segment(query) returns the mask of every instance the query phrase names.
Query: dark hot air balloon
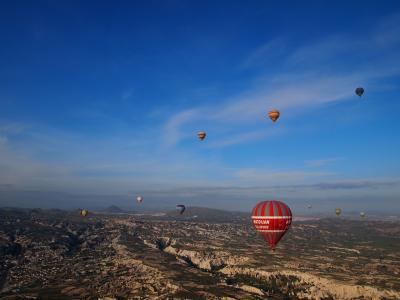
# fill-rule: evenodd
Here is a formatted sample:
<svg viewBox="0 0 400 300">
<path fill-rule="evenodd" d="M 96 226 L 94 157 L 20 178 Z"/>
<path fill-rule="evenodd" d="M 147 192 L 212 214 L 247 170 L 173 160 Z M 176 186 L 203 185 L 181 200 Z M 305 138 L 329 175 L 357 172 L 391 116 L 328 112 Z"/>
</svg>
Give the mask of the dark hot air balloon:
<svg viewBox="0 0 400 300">
<path fill-rule="evenodd" d="M 360 87 L 358 87 L 358 89 L 357 87 L 355 91 L 356 95 L 358 95 L 360 98 L 362 96 L 364 92 L 364 88 Z"/>
<path fill-rule="evenodd" d="M 268 112 L 269 119 L 270 118 L 273 122 L 276 122 L 280 116 L 280 112 L 278 110 L 274 109 Z"/>
<path fill-rule="evenodd" d="M 178 205 L 176 205 L 176 209 L 178 210 L 179 214 L 183 214 L 183 213 L 185 210 L 185 206 L 180 204 Z"/>
<path fill-rule="evenodd" d="M 277 244 L 287 231 L 291 225 L 292 219 L 292 214 L 290 209 L 285 203 L 278 201 L 273 200 L 271 201 L 264 201 L 260 202 L 253 208 L 252 215 L 252 221 L 253 225 L 258 232 L 262 235 L 264 239 L 268 244 L 271 249 L 274 250 Z"/>
<path fill-rule="evenodd" d="M 199 140 L 201 140 L 201 141 L 205 139 L 206 135 L 206 132 L 202 131 L 199 131 L 197 135 L 198 135 Z"/>
</svg>

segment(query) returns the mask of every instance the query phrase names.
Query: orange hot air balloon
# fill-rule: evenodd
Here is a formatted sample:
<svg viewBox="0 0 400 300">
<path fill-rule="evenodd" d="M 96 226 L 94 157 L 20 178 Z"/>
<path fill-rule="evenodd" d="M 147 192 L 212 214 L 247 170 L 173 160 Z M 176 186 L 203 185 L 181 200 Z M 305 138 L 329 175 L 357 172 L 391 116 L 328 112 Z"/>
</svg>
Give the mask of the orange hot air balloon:
<svg viewBox="0 0 400 300">
<path fill-rule="evenodd" d="M 197 134 L 200 141 L 201 139 L 201 141 L 205 139 L 206 135 L 207 134 L 203 131 L 201 131 Z"/>
<path fill-rule="evenodd" d="M 278 110 L 274 109 L 268 112 L 269 119 L 270 118 L 273 122 L 276 122 L 280 116 L 280 112 Z"/>
</svg>

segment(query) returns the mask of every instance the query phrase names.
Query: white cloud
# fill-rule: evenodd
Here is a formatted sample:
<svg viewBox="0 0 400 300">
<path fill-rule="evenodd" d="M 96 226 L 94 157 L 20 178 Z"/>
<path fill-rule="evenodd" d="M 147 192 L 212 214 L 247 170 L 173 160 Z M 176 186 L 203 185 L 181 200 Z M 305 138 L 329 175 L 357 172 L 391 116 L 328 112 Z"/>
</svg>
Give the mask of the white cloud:
<svg viewBox="0 0 400 300">
<path fill-rule="evenodd" d="M 261 124 L 266 122 L 266 114 L 269 109 L 274 108 L 281 110 L 282 118 L 286 118 L 306 112 L 324 104 L 337 101 L 348 101 L 354 99 L 354 88 L 361 85 L 366 87 L 367 91 L 378 90 L 377 84 L 379 80 L 400 74 L 399 54 L 393 53 L 390 43 L 384 49 L 376 42 L 370 42 L 380 35 L 388 34 L 385 23 L 397 25 L 398 16 L 394 16 L 390 20 L 382 21 L 377 30 L 373 29 L 360 36 L 335 35 L 314 43 L 301 46 L 284 60 L 280 72 L 273 72 L 273 77 L 268 71 L 264 78 L 256 78 L 255 85 L 239 95 L 227 98 L 215 104 L 192 108 L 172 116 L 165 125 L 166 130 L 171 137 L 167 142 L 170 147 L 193 134 L 193 130 L 202 126 L 210 128 L 214 134 L 223 133 L 226 139 L 221 138 L 217 146 L 227 146 L 235 144 L 265 138 L 259 133 Z M 283 38 L 266 43 L 264 46 L 254 50 L 244 62 L 244 66 L 262 64 L 275 48 L 284 47 Z M 354 65 L 354 69 L 350 70 L 346 59 L 350 52 L 353 57 L 364 56 L 369 58 Z M 301 70 L 296 65 L 307 62 Z"/>
<path fill-rule="evenodd" d="M 198 204 L 205 206 L 222 207 L 229 202 L 232 209 L 246 209 L 260 199 L 267 197 L 300 201 L 304 199 L 349 199 L 364 196 L 386 199 L 399 194 L 399 180 L 391 178 L 380 178 L 358 179 L 337 181 L 335 174 L 328 171 L 278 170 L 258 168 L 226 168 L 216 160 L 210 158 L 205 161 L 196 159 L 195 155 L 177 151 L 165 151 L 157 149 L 135 155 L 136 144 L 128 151 L 131 155 L 125 153 L 126 143 L 121 141 L 117 144 L 113 141 L 104 139 L 100 142 L 90 143 L 85 142 L 83 137 L 72 137 L 67 134 L 49 129 L 48 132 L 42 128 L 39 134 L 33 134 L 29 143 L 24 144 L 24 149 L 17 149 L 14 141 L 0 146 L 0 184 L 3 190 L 73 191 L 75 195 L 126 195 L 130 192 L 139 192 L 145 194 L 147 199 L 161 204 L 173 202 L 178 198 L 191 205 Z M 41 152 L 41 149 L 51 149 L 55 158 L 54 162 L 37 158 L 32 153 Z M 62 161 L 58 156 L 62 151 L 70 152 Z M 51 206 L 58 206 L 57 200 L 51 198 Z M 39 199 L 31 205 L 40 206 Z M 57 146 L 56 139 L 65 141 Z M 112 145 L 113 148 L 103 149 L 105 145 Z M 26 131 L 37 131 L 33 126 Z M 0 203 L 5 199 L 0 197 Z M 230 203 L 235 198 L 235 204 Z M 65 196 L 62 201 L 69 197 Z"/>
<path fill-rule="evenodd" d="M 205 162 L 183 152 L 171 151 L 157 147 L 159 141 L 152 135 L 147 136 L 147 132 L 139 132 L 135 138 L 130 131 L 118 136 L 104 137 L 98 139 L 45 127 L 32 126 L 21 132 L 17 139 L 12 139 L 6 143 L 7 137 L 2 137 L 0 144 L 0 184 L 11 184 L 17 189 L 30 189 L 83 192 L 114 193 L 123 193 L 127 190 L 146 187 L 152 189 L 161 186 L 208 182 L 206 178 L 210 169 L 215 174 L 223 173 L 223 169 L 213 159 L 209 159 Z"/>
<path fill-rule="evenodd" d="M 0 183 L 14 185 L 16 186 L 21 185 L 26 187 L 34 185 L 40 182 L 46 185 L 49 181 L 58 180 L 68 172 L 67 168 L 52 165 L 39 162 L 31 157 L 27 154 L 15 149 L 16 148 L 10 149 L 13 145 L 2 143 L 4 144 L 0 144 Z"/>
<path fill-rule="evenodd" d="M 6 135 L 10 135 L 17 134 L 23 131 L 27 126 L 23 124 L 16 122 L 7 122 L 3 121 L 1 122 L 0 123 L 0 134 Z"/>
<path fill-rule="evenodd" d="M 261 130 L 242 133 L 234 134 L 236 133 L 229 134 L 228 137 L 223 138 L 212 141 L 209 142 L 206 147 L 212 148 L 216 148 L 221 147 L 249 142 L 258 140 L 262 138 L 272 137 L 273 136 L 284 131 L 283 129 L 280 129 L 272 131 Z"/>
<path fill-rule="evenodd" d="M 258 88 L 239 97 L 226 101 L 221 105 L 198 107 L 178 113 L 170 118 L 165 126 L 166 143 L 170 146 L 177 144 L 184 138 L 193 136 L 197 129 L 211 128 L 215 135 L 222 131 L 227 138 L 219 142 L 218 146 L 238 144 L 231 141 L 234 133 L 239 131 L 242 137 L 253 137 L 249 139 L 238 137 L 238 141 L 245 142 L 249 140 L 262 139 L 263 135 L 259 133 L 261 127 L 256 128 L 268 121 L 267 111 L 275 107 L 281 111 L 281 119 L 288 118 L 292 115 L 307 112 L 311 109 L 327 103 L 338 101 L 345 101 L 354 98 L 354 88 L 373 79 L 377 79 L 399 73 L 400 69 L 389 68 L 386 72 L 378 69 L 376 73 L 366 72 L 343 74 L 324 75 L 316 73 L 300 73 L 290 74 L 266 83 L 262 88 Z"/>
<path fill-rule="evenodd" d="M 266 170 L 254 169 L 242 169 L 234 173 L 234 176 L 238 179 L 243 183 L 247 184 L 249 183 L 257 185 L 257 184 L 261 184 L 265 186 L 269 186 L 278 184 L 283 185 L 292 184 L 296 183 L 299 184 L 304 182 L 311 178 L 319 178 L 334 175 L 334 173 L 328 172 L 310 172 L 293 170 L 283 171 Z"/>
<path fill-rule="evenodd" d="M 264 66 L 269 63 L 273 63 L 276 57 L 282 56 L 286 49 L 286 41 L 282 38 L 276 38 L 262 45 L 254 50 L 248 56 L 243 62 L 240 66 L 241 69 L 246 69 L 248 68 Z"/>
<path fill-rule="evenodd" d="M 181 132 L 180 127 L 192 120 L 198 119 L 200 115 L 199 109 L 190 109 L 178 113 L 170 118 L 164 128 L 163 135 L 163 139 L 166 146 L 171 146 L 179 142 L 183 137 L 188 136 L 195 136 L 196 132 L 192 132 L 184 134 Z M 203 130 L 199 128 L 198 130 Z"/>
<path fill-rule="evenodd" d="M 301 46 L 290 55 L 285 61 L 286 65 L 291 66 L 295 66 L 299 64 L 306 63 L 310 63 L 314 65 L 316 63 L 321 63 L 321 61 L 325 61 L 334 58 L 339 54 L 344 55 L 348 52 L 356 48 L 361 46 L 359 39 L 351 39 L 344 35 L 338 35 L 332 36 L 316 42 L 310 45 Z"/>
</svg>

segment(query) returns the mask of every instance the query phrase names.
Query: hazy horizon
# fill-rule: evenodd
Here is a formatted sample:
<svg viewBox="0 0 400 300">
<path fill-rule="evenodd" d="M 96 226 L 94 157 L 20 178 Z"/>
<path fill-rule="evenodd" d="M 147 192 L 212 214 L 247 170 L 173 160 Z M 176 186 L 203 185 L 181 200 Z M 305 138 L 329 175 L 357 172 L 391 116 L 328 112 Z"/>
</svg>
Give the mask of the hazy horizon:
<svg viewBox="0 0 400 300">
<path fill-rule="evenodd" d="M 125 211 L 138 212 L 157 212 L 174 211 L 176 204 L 184 203 L 188 208 L 192 207 L 196 207 L 236 212 L 251 213 L 252 208 L 260 201 L 265 199 L 251 199 L 233 207 L 229 207 L 223 200 L 218 201 L 218 205 L 207 205 L 200 199 L 190 202 L 183 199 L 164 199 L 163 203 L 161 204 L 151 198 L 140 204 L 136 202 L 135 197 L 120 195 L 74 195 L 66 193 L 54 192 L 21 191 L 14 193 L 5 194 L 0 190 L 0 197 L 8 200 L 1 202 L 0 208 L 23 208 L 32 209 L 34 208 L 72 210 L 83 208 L 94 210 L 103 210 L 111 206 L 115 206 Z M 342 210 L 342 215 L 358 215 L 361 211 L 365 212 L 368 216 L 390 216 L 399 215 L 400 209 L 397 207 L 398 203 L 397 199 L 393 199 L 391 210 L 381 209 L 381 205 L 369 205 L 353 203 L 348 203 L 348 200 L 344 199 L 338 201 L 330 199 L 309 201 L 305 199 L 278 199 L 286 202 L 290 207 L 294 216 L 304 216 L 325 217 L 334 216 L 334 209 L 339 206 Z M 307 205 L 312 205 L 310 210 Z"/>
</svg>

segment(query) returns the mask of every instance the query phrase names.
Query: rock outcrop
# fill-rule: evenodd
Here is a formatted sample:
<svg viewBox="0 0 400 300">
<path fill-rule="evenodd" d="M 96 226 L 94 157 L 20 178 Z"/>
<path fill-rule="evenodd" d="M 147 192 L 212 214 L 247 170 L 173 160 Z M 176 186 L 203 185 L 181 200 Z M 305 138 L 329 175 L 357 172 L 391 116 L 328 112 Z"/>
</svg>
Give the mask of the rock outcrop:
<svg viewBox="0 0 400 300">
<path fill-rule="evenodd" d="M 346 299 L 350 300 L 361 299 L 375 300 L 380 299 L 400 299 L 400 293 L 390 290 L 379 290 L 375 288 L 367 286 L 351 285 L 320 277 L 307 273 L 292 271 L 271 272 L 253 269 L 253 268 L 230 267 L 226 267 L 218 271 L 229 276 L 242 275 L 246 275 L 265 280 L 267 282 L 273 277 L 281 276 L 292 277 L 296 277 L 298 280 L 296 284 L 300 286 L 308 286 L 305 292 L 303 291 L 296 294 L 298 298 L 321 300 L 330 297 L 334 299 Z"/>
<path fill-rule="evenodd" d="M 234 256 L 222 251 L 208 252 L 200 252 L 189 250 L 183 250 L 168 246 L 163 251 L 176 256 L 197 267 L 200 269 L 208 271 L 216 271 L 226 266 L 231 266 L 239 264 L 246 262 L 249 259 L 245 257 L 240 257 Z"/>
</svg>

